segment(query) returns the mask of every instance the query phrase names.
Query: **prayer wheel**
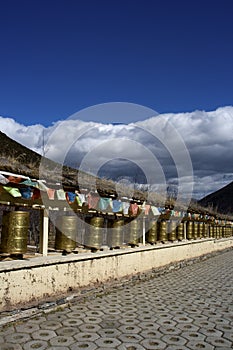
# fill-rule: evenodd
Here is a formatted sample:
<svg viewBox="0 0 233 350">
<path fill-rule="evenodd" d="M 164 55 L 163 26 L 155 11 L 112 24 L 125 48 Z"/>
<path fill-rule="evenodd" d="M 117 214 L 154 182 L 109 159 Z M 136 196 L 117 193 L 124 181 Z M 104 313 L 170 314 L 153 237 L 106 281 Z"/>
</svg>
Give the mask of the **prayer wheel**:
<svg viewBox="0 0 233 350">
<path fill-rule="evenodd" d="M 222 237 L 224 237 L 225 239 L 226 235 L 226 226 L 222 226 Z"/>
<path fill-rule="evenodd" d="M 221 237 L 224 238 L 225 238 L 225 227 L 223 224 L 221 227 Z"/>
<path fill-rule="evenodd" d="M 176 221 L 172 220 L 168 222 L 168 240 L 174 242 L 172 241 L 176 241 L 177 237 L 176 236 L 176 228 L 177 224 Z"/>
<path fill-rule="evenodd" d="M 158 238 L 158 234 L 157 229 L 158 231 L 158 226 L 157 221 L 152 221 L 150 224 L 150 228 L 148 232 L 146 234 L 146 240 L 147 242 L 152 244 L 156 243 L 156 242 Z"/>
<path fill-rule="evenodd" d="M 96 249 L 100 249 L 103 244 L 104 232 L 104 218 L 100 217 L 92 217 L 90 221 L 89 231 L 86 237 L 85 238 L 85 245 L 92 248 Z"/>
<path fill-rule="evenodd" d="M 176 229 L 177 233 L 177 238 L 180 242 L 181 241 L 184 239 L 184 224 L 182 221 L 177 227 Z"/>
<path fill-rule="evenodd" d="M 198 234 L 199 226 L 197 222 L 194 222 L 193 225 L 193 238 L 196 239 L 198 238 Z"/>
<path fill-rule="evenodd" d="M 220 229 L 220 238 L 223 238 L 224 237 L 223 233 L 224 234 L 223 230 L 223 226 L 221 225 L 219 229 Z"/>
<path fill-rule="evenodd" d="M 77 230 L 78 224 L 78 220 L 76 216 L 60 216 L 57 220 L 56 228 L 55 247 L 56 250 L 62 250 L 68 252 L 69 252 L 73 251 L 76 247 Z"/>
<path fill-rule="evenodd" d="M 217 227 L 215 224 L 213 228 L 214 229 L 213 232 L 214 233 L 213 237 L 216 238 L 217 238 Z"/>
<path fill-rule="evenodd" d="M 188 240 L 194 239 L 193 238 L 193 223 L 192 221 L 188 221 L 187 223 L 186 230 L 186 236 Z"/>
<path fill-rule="evenodd" d="M 207 223 L 203 223 L 203 237 L 206 238 L 208 237 L 208 230 L 209 232 L 208 228 L 208 224 Z"/>
<path fill-rule="evenodd" d="M 29 230 L 29 212 L 19 211 L 14 211 L 10 212 L 3 212 L 2 224 L 1 245 L 1 251 L 4 253 L 8 253 L 14 255 L 21 255 L 27 252 L 28 228 Z"/>
<path fill-rule="evenodd" d="M 198 236 L 199 238 L 203 238 L 204 236 L 204 228 L 205 230 L 204 223 L 202 222 L 199 223 L 198 232 Z"/>
<path fill-rule="evenodd" d="M 160 221 L 159 228 L 159 241 L 163 242 L 167 242 L 168 241 L 167 226 L 167 221 Z"/>
<path fill-rule="evenodd" d="M 232 232 L 233 228 L 229 226 L 227 228 L 227 237 L 231 237 L 232 236 Z"/>
<path fill-rule="evenodd" d="M 132 220 L 130 223 L 130 227 L 129 234 L 128 243 L 133 245 L 137 245 L 142 239 L 142 232 L 140 222 L 139 220 Z"/>
<path fill-rule="evenodd" d="M 231 237 L 233 234 L 233 228 L 231 227 L 229 227 L 228 233 L 228 237 Z"/>
<path fill-rule="evenodd" d="M 123 245 L 124 225 L 124 220 L 116 220 L 118 221 L 114 221 L 110 230 L 107 237 L 108 246 L 112 248 L 116 247 L 120 247 Z"/>
<path fill-rule="evenodd" d="M 214 237 L 214 226 L 211 224 L 210 223 L 209 230 L 209 237 L 212 238 Z"/>
</svg>

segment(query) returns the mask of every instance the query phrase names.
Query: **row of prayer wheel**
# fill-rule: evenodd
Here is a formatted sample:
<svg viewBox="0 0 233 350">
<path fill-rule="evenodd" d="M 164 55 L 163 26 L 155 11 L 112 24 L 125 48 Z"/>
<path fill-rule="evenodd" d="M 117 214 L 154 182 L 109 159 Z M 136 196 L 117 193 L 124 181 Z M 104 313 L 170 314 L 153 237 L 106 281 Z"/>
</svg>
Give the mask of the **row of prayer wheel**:
<svg viewBox="0 0 233 350">
<path fill-rule="evenodd" d="M 76 246 L 77 229 L 78 225 L 77 221 L 78 221 L 77 217 L 73 216 L 64 216 L 58 218 L 57 224 L 55 242 L 55 249 L 60 250 L 64 250 L 68 252 L 74 250 Z M 85 233 L 84 242 L 83 242 L 85 246 L 96 249 L 100 249 L 104 242 L 104 218 L 100 217 L 94 217 L 90 219 L 88 228 Z M 124 224 L 124 220 L 115 221 L 111 227 L 111 228 L 115 230 L 111 230 L 107 238 L 107 245 L 111 247 L 119 247 L 123 245 L 124 233 L 123 229 Z"/>
<path fill-rule="evenodd" d="M 154 222 L 151 227 L 146 236 L 146 241 L 150 243 L 162 242 L 171 241 L 176 241 L 176 240 L 180 241 L 185 238 L 189 240 L 195 239 L 208 238 L 214 238 L 218 239 L 232 236 L 233 232 L 231 227 L 220 225 L 208 224 L 204 222 L 197 222 L 189 221 L 185 223 L 183 222 L 179 223 L 172 221 L 166 221 Z M 185 235 L 185 227 L 186 229 L 186 238 Z"/>
<path fill-rule="evenodd" d="M 153 244 L 157 242 L 180 241 L 186 238 L 187 240 L 206 238 L 220 238 L 232 236 L 232 228 L 226 226 L 212 225 L 202 222 L 195 222 L 191 221 L 178 223 L 174 220 L 164 220 L 162 221 L 151 221 L 149 230 L 146 233 L 146 242 Z M 113 222 L 109 221 L 106 241 L 104 241 L 105 235 L 105 225 L 104 218 L 100 217 L 94 217 L 89 220 L 89 225 L 85 232 L 84 245 L 87 247 L 95 249 L 100 249 L 104 243 L 111 248 L 124 246 L 124 244 L 137 245 L 142 242 L 142 222 L 136 219 L 132 221 L 126 227 L 126 223 L 122 218 Z M 59 228 L 56 232 L 55 249 L 70 251 L 74 250 L 76 246 L 77 228 L 77 217 L 73 216 L 65 216 L 59 218 Z"/>
<path fill-rule="evenodd" d="M 103 217 L 92 217 L 88 222 L 84 236 L 84 246 L 99 250 L 104 244 L 112 248 L 120 247 L 126 244 L 133 245 L 137 245 L 142 242 L 142 221 L 135 219 L 130 222 L 126 222 L 122 219 L 108 221 L 108 226 L 105 225 L 105 221 Z M 204 238 L 218 238 L 231 237 L 233 234 L 233 227 L 229 226 L 210 224 L 202 222 L 196 222 L 190 221 L 177 223 L 175 220 L 164 220 L 160 221 L 154 221 L 150 222 L 150 226 L 146 233 L 146 242 L 153 244 L 157 242 L 177 241 L 181 241 L 185 238 L 189 240 Z M 15 254 L 25 254 L 27 251 L 27 244 L 29 224 L 29 212 L 21 211 L 16 211 L 12 212 L 3 212 L 0 252 L 4 253 Z M 78 216 L 59 216 L 56 225 L 55 249 L 70 252 L 74 250 L 77 246 L 78 220 Z M 109 229 L 106 236 L 106 228 Z"/>
<path fill-rule="evenodd" d="M 224 226 L 214 226 L 201 222 L 193 222 L 191 221 L 186 223 L 186 237 L 185 236 L 185 223 L 181 222 L 178 225 L 176 221 L 167 221 L 154 221 L 150 223 L 150 228 L 146 234 L 146 242 L 153 244 L 157 242 L 177 241 L 181 241 L 185 238 L 189 240 L 193 239 L 208 238 L 206 237 L 215 238 L 230 237 L 232 234 L 232 228 Z M 105 243 L 110 247 L 120 247 L 125 244 L 133 245 L 137 245 L 142 242 L 142 225 L 140 220 L 133 220 L 126 228 L 126 223 L 122 218 L 113 222 L 110 222 Z M 55 249 L 70 251 L 74 250 L 76 246 L 78 220 L 76 216 L 62 216 L 64 217 L 59 217 L 56 232 Z M 105 234 L 104 226 L 105 226 L 104 218 L 100 217 L 93 217 L 88 222 L 89 224 L 86 229 L 83 244 L 88 247 L 96 249 L 100 249 L 104 242 Z"/>
</svg>

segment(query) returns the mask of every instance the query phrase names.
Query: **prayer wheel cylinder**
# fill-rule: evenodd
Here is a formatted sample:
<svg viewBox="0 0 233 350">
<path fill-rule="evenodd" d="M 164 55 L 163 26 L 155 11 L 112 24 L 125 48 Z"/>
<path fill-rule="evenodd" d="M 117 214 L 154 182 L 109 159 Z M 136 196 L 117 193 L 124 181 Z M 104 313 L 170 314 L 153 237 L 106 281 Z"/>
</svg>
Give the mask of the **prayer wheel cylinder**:
<svg viewBox="0 0 233 350">
<path fill-rule="evenodd" d="M 218 227 L 216 224 L 214 227 L 214 238 L 216 238 L 217 240 L 218 236 Z"/>
<path fill-rule="evenodd" d="M 176 229 L 177 233 L 177 238 L 180 242 L 181 241 L 184 239 L 184 223 L 181 222 L 177 227 Z"/>
<path fill-rule="evenodd" d="M 199 238 L 203 238 L 204 236 L 204 224 L 205 223 L 201 222 L 199 224 L 198 236 Z"/>
<path fill-rule="evenodd" d="M 226 227 L 224 226 L 222 226 L 222 237 L 224 237 L 225 239 L 226 235 Z"/>
<path fill-rule="evenodd" d="M 194 222 L 193 225 L 193 238 L 196 239 L 198 238 L 198 234 L 199 226 L 197 222 Z"/>
<path fill-rule="evenodd" d="M 167 221 L 161 221 L 159 225 L 159 241 L 163 242 L 167 242 L 168 241 L 167 226 Z"/>
<path fill-rule="evenodd" d="M 129 238 L 128 241 L 129 244 L 136 245 L 140 242 L 141 242 L 142 238 L 142 232 L 140 222 L 139 220 L 134 220 L 130 222 Z"/>
<path fill-rule="evenodd" d="M 120 247 L 123 245 L 124 225 L 124 220 L 118 220 L 113 222 L 110 232 L 108 235 L 107 240 L 109 248 L 110 247 Z"/>
<path fill-rule="evenodd" d="M 222 224 L 219 228 L 220 232 L 220 238 L 221 238 L 225 237 L 223 235 L 223 228 Z"/>
<path fill-rule="evenodd" d="M 213 225 L 210 225 L 209 228 L 209 237 L 212 238 L 214 237 L 214 229 Z"/>
<path fill-rule="evenodd" d="M 150 224 L 150 228 L 148 232 L 146 234 L 146 240 L 147 242 L 152 244 L 156 243 L 156 242 L 158 238 L 158 226 L 157 221 L 152 221 Z"/>
<path fill-rule="evenodd" d="M 100 249 L 103 244 L 104 232 L 104 218 L 100 217 L 92 217 L 90 221 L 89 232 L 85 240 L 85 245 L 92 248 L 99 249 Z"/>
<path fill-rule="evenodd" d="M 203 226 L 203 237 L 206 238 L 208 237 L 208 224 L 204 223 Z"/>
<path fill-rule="evenodd" d="M 78 220 L 76 216 L 60 216 L 57 220 L 56 234 L 55 241 L 55 249 L 64 251 L 69 252 L 73 251 L 76 247 L 76 240 L 77 234 Z"/>
<path fill-rule="evenodd" d="M 222 237 L 225 238 L 225 225 L 223 225 L 222 228 Z"/>
<path fill-rule="evenodd" d="M 29 230 L 29 212 L 19 211 L 14 211 L 10 212 L 3 212 L 2 225 L 1 246 L 1 250 L 3 253 L 7 253 L 15 255 L 21 255 L 27 252 L 28 228 Z"/>
<path fill-rule="evenodd" d="M 169 241 L 176 241 L 177 237 L 176 236 L 176 227 L 177 225 L 176 221 L 175 221 L 172 220 L 168 222 L 168 237 Z"/>
<path fill-rule="evenodd" d="M 213 236 L 215 238 L 217 238 L 217 227 L 215 224 L 213 228 L 214 229 L 213 232 L 214 233 Z"/>
<path fill-rule="evenodd" d="M 193 223 L 192 221 L 188 221 L 187 223 L 186 230 L 186 236 L 188 240 L 194 239 L 193 238 Z"/>
</svg>

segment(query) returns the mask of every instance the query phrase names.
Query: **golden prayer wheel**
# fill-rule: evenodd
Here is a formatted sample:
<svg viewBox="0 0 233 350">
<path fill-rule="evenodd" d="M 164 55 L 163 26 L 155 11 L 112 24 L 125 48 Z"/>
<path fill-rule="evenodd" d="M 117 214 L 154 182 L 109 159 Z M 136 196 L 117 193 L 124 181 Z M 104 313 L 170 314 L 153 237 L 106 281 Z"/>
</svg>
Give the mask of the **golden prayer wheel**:
<svg viewBox="0 0 233 350">
<path fill-rule="evenodd" d="M 124 220 L 116 220 L 118 221 L 114 221 L 109 232 L 108 233 L 107 238 L 108 246 L 112 248 L 115 247 L 120 247 L 123 245 L 124 227 Z"/>
<path fill-rule="evenodd" d="M 1 250 L 3 253 L 7 253 L 15 255 L 21 255 L 27 252 L 28 228 L 29 230 L 29 212 L 21 211 L 14 211 L 10 212 L 3 212 L 2 224 L 1 245 Z"/>
<path fill-rule="evenodd" d="M 158 226 L 157 221 L 152 221 L 150 224 L 150 228 L 148 232 L 146 234 L 146 241 L 151 244 L 156 243 L 156 242 L 158 238 Z"/>
<path fill-rule="evenodd" d="M 176 233 L 176 228 L 177 224 L 176 221 L 172 220 L 168 222 L 168 237 L 169 241 L 173 241 L 172 242 L 177 240 Z"/>
<path fill-rule="evenodd" d="M 214 234 L 214 238 L 217 238 L 217 227 L 218 226 L 214 225 L 214 232 L 213 230 Z"/>
<path fill-rule="evenodd" d="M 204 223 L 203 224 L 203 237 L 206 238 L 208 237 L 208 232 L 209 232 L 208 228 L 208 224 Z"/>
<path fill-rule="evenodd" d="M 182 221 L 177 227 L 176 229 L 177 233 L 177 238 L 180 242 L 181 241 L 184 239 L 184 224 Z"/>
<path fill-rule="evenodd" d="M 141 225 L 139 220 L 132 220 L 130 223 L 130 225 L 128 241 L 127 243 L 134 245 L 136 245 L 142 241 L 142 234 Z"/>
<path fill-rule="evenodd" d="M 222 237 L 224 237 L 225 239 L 226 235 L 226 226 L 222 226 Z"/>
<path fill-rule="evenodd" d="M 221 226 L 220 229 L 220 238 L 223 238 L 224 236 L 223 226 Z"/>
<path fill-rule="evenodd" d="M 223 232 L 225 239 L 227 236 L 227 228 L 224 224 L 223 228 Z"/>
<path fill-rule="evenodd" d="M 231 237 L 233 234 L 233 228 L 231 227 L 229 227 L 229 231 L 227 232 L 229 232 L 228 237 Z"/>
<path fill-rule="evenodd" d="M 55 249 L 58 250 L 62 250 L 68 252 L 69 252 L 73 251 L 76 247 L 77 230 L 78 224 L 78 220 L 76 216 L 59 216 L 57 220 L 56 226 Z"/>
<path fill-rule="evenodd" d="M 226 234 L 225 229 L 225 225 L 223 225 L 222 228 L 222 237 L 225 238 Z"/>
<path fill-rule="evenodd" d="M 193 238 L 193 223 L 192 221 L 188 221 L 186 225 L 186 236 L 188 240 L 194 239 Z"/>
<path fill-rule="evenodd" d="M 214 226 L 211 224 L 210 223 L 209 230 L 209 237 L 212 238 L 214 237 Z"/>
<path fill-rule="evenodd" d="M 199 226 L 197 222 L 194 222 L 193 225 L 193 238 L 196 239 L 198 238 L 198 228 Z"/>
<path fill-rule="evenodd" d="M 199 223 L 198 232 L 198 236 L 199 238 L 203 238 L 204 236 L 204 227 L 205 229 L 204 224 L 205 223 L 201 222 Z"/>
<path fill-rule="evenodd" d="M 92 217 L 90 221 L 89 231 L 85 236 L 85 245 L 92 248 L 99 249 L 100 249 L 103 244 L 104 232 L 104 218 L 100 217 Z"/>
<path fill-rule="evenodd" d="M 163 242 L 167 242 L 168 241 L 167 226 L 167 221 L 160 221 L 159 228 L 159 241 Z"/>
</svg>

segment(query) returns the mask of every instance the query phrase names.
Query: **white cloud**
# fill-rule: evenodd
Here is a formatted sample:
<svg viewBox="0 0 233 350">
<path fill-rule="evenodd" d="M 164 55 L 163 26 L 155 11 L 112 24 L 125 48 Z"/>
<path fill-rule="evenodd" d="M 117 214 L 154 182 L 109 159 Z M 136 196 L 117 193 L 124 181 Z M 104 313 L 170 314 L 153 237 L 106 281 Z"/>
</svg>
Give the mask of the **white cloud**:
<svg viewBox="0 0 233 350">
<path fill-rule="evenodd" d="M 219 108 L 212 112 L 196 111 L 189 113 L 169 113 L 150 118 L 133 124 L 125 125 L 117 125 L 88 122 L 72 119 L 58 122 L 47 128 L 39 124 L 28 126 L 21 125 L 12 119 L 0 117 L 0 129 L 10 137 L 41 154 L 43 147 L 43 133 L 45 142 L 49 141 L 45 148 L 46 155 L 56 161 L 60 161 L 64 159 L 73 165 L 80 165 L 83 157 L 89 153 L 88 162 L 89 171 L 91 168 L 91 155 L 96 161 L 96 157 L 102 162 L 111 158 L 128 158 L 136 163 L 140 160 L 143 168 L 151 168 L 153 172 L 153 163 L 146 158 L 144 148 L 152 152 L 161 165 L 167 177 L 175 178 L 177 174 L 175 170 L 174 163 L 162 143 L 172 142 L 173 152 L 182 155 L 182 150 L 179 146 L 179 142 L 174 142 L 174 134 L 170 129 L 169 125 L 173 126 L 180 134 L 190 154 L 194 171 L 195 196 L 207 194 L 225 185 L 232 180 L 233 166 L 233 106 Z M 163 131 L 163 142 L 159 142 L 153 135 L 157 130 L 159 120 L 165 121 Z M 117 166 L 110 168 L 110 172 L 114 169 L 119 177 L 121 172 L 126 170 L 127 163 L 118 161 Z M 126 140 L 133 140 L 144 147 L 138 147 Z M 153 132 L 151 136 L 148 131 Z M 130 175 L 128 170 L 126 176 Z M 187 182 L 184 187 L 188 187 Z"/>
</svg>

